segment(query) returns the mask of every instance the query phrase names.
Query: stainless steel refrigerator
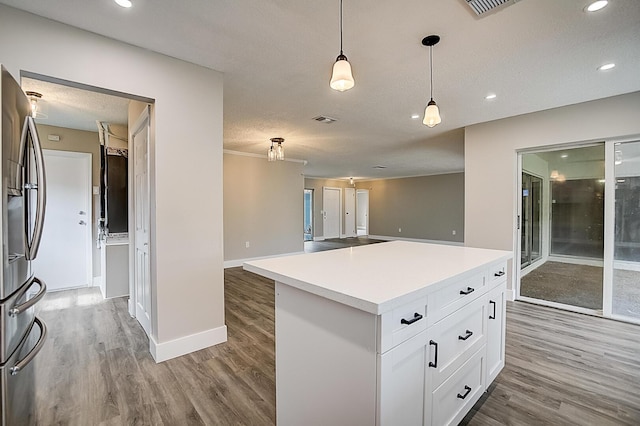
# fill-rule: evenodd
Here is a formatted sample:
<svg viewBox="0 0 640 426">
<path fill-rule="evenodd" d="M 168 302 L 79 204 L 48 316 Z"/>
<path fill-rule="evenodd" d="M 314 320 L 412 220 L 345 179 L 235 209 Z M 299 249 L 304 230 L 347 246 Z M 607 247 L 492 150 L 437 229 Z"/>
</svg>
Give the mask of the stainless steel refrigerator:
<svg viewBox="0 0 640 426">
<path fill-rule="evenodd" d="M 34 424 L 34 401 L 36 380 L 32 361 L 43 346 L 46 336 L 46 325 L 35 316 L 34 306 L 46 293 L 46 284 L 33 275 L 31 261 L 36 257 L 43 228 L 46 198 L 44 162 L 34 120 L 30 115 L 30 103 L 18 84 L 1 64 L 0 94 L 2 115 L 0 129 L 2 147 L 0 166 L 2 174 L 2 184 L 0 224 L 2 243 L 0 250 L 1 265 L 0 270 L 0 426 Z"/>
</svg>

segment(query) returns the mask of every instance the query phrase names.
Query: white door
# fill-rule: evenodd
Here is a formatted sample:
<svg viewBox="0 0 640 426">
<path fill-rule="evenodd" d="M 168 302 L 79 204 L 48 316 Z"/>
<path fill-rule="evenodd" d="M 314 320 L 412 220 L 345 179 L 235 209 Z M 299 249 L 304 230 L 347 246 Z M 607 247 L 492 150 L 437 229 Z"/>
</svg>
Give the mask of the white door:
<svg viewBox="0 0 640 426">
<path fill-rule="evenodd" d="M 355 188 L 345 188 L 345 237 L 356 237 L 356 192 Z"/>
<path fill-rule="evenodd" d="M 47 183 L 47 206 L 41 243 L 37 258 L 32 262 L 34 273 L 45 282 L 49 291 L 90 286 L 92 282 L 91 193 L 91 154 L 50 150 L 43 150 Z"/>
<path fill-rule="evenodd" d="M 340 206 L 341 190 L 338 188 L 331 188 L 325 187 L 323 190 L 323 234 L 324 238 L 340 238 Z"/>
<path fill-rule="evenodd" d="M 368 217 L 369 207 L 369 190 L 357 190 L 356 195 L 357 203 L 356 201 L 357 222 L 356 220 L 357 235 L 360 236 L 369 235 L 369 221 Z"/>
<path fill-rule="evenodd" d="M 131 139 L 133 143 L 133 165 L 134 201 L 133 205 L 134 213 L 134 296 L 135 316 L 147 334 L 151 336 L 151 321 L 152 313 L 149 246 L 150 242 L 149 223 L 149 128 L 150 121 L 149 116 L 149 108 L 147 107 L 138 119 L 133 128 Z"/>
</svg>

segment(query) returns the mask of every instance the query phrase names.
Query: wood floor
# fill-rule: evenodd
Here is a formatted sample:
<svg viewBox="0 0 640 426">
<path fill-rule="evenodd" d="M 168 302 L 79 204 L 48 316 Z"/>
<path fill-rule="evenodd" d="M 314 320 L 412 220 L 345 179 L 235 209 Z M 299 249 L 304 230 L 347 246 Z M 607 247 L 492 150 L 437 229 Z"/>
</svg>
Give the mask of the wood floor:
<svg viewBox="0 0 640 426">
<path fill-rule="evenodd" d="M 44 425 L 268 425 L 275 424 L 274 283 L 237 267 L 225 270 L 225 306 L 229 340 L 223 344 L 156 365 L 148 353 L 148 340 L 137 322 L 128 316 L 125 298 L 103 301 L 97 289 L 59 292 L 46 296 L 38 314 L 49 326 L 50 336 L 42 353 L 36 358 L 38 423 Z M 470 425 L 640 425 L 640 326 L 628 324 L 518 302 L 507 304 L 507 366 L 463 423 Z"/>
</svg>

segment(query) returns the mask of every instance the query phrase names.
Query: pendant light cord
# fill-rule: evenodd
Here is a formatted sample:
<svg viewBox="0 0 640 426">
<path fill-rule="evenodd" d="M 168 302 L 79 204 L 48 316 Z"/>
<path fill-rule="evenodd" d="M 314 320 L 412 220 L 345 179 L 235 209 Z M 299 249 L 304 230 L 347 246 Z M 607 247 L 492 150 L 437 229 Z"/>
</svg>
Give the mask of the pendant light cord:
<svg viewBox="0 0 640 426">
<path fill-rule="evenodd" d="M 432 46 L 429 46 L 430 54 L 430 97 L 432 101 L 433 99 L 433 77 L 432 58 Z"/>
<path fill-rule="evenodd" d="M 340 50 L 340 55 L 343 55 L 343 0 L 340 0 L 340 45 L 341 43 Z"/>
</svg>

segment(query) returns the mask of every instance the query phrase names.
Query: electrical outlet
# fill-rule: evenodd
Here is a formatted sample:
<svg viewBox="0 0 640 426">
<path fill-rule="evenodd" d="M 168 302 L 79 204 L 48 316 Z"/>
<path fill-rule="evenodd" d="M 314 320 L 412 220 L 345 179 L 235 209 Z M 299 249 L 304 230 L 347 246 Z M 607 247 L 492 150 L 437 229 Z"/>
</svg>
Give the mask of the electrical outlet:
<svg viewBox="0 0 640 426">
<path fill-rule="evenodd" d="M 398 228 L 398 232 L 401 233 L 402 232 L 402 228 Z"/>
<path fill-rule="evenodd" d="M 248 248 L 250 248 L 250 242 L 248 241 L 245 242 L 245 247 Z"/>
<path fill-rule="evenodd" d="M 456 235 L 456 230 L 452 230 L 452 235 L 456 236 L 454 235 Z"/>
</svg>

